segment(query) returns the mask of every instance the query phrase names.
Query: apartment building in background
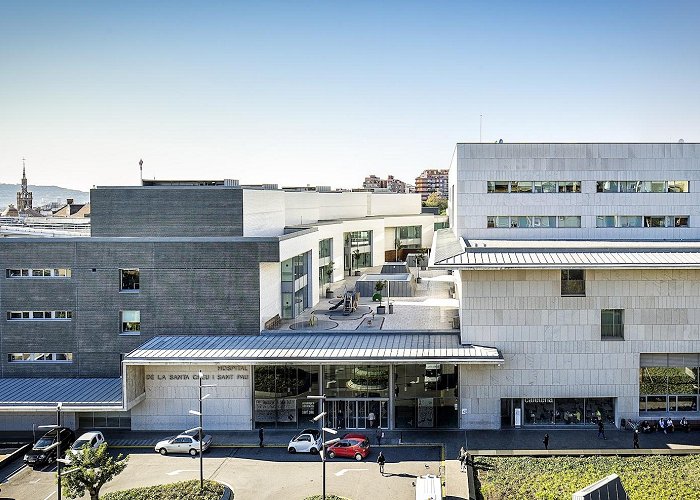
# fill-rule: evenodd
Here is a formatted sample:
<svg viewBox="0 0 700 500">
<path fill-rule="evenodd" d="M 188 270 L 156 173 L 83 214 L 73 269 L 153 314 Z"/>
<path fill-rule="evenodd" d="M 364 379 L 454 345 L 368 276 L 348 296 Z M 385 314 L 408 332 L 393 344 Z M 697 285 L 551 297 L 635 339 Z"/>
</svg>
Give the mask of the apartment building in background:
<svg viewBox="0 0 700 500">
<path fill-rule="evenodd" d="M 426 169 L 415 179 L 416 185 L 415 184 L 416 193 L 420 194 L 422 201 L 425 201 L 432 193 L 437 192 L 442 198 L 449 198 L 448 185 L 448 181 L 449 169 Z"/>
</svg>

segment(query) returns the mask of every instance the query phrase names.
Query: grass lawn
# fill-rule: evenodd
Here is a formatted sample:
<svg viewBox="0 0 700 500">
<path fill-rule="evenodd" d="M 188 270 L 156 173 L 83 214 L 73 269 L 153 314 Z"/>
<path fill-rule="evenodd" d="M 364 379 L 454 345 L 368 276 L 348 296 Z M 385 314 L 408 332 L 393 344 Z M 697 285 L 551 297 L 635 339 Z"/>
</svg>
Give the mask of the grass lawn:
<svg viewBox="0 0 700 500">
<path fill-rule="evenodd" d="M 573 493 L 611 474 L 619 475 L 630 500 L 668 499 L 685 500 L 700 499 L 700 455 L 677 456 L 648 456 L 626 457 L 609 456 L 589 457 L 546 457 L 542 458 L 520 457 L 474 457 L 479 469 L 477 485 L 483 500 L 539 500 L 570 499 Z"/>
</svg>

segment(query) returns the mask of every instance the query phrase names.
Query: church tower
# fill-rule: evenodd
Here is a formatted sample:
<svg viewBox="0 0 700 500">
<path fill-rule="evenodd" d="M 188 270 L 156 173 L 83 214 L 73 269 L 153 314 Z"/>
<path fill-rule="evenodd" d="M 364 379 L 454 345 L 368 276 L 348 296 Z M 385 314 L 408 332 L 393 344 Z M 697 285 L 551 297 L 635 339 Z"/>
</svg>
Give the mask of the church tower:
<svg viewBox="0 0 700 500">
<path fill-rule="evenodd" d="M 21 212 L 27 210 L 31 209 L 33 207 L 32 192 L 29 192 L 27 188 L 27 181 L 26 174 L 25 161 L 23 158 L 23 175 L 21 183 L 21 191 L 17 193 L 17 210 Z"/>
</svg>

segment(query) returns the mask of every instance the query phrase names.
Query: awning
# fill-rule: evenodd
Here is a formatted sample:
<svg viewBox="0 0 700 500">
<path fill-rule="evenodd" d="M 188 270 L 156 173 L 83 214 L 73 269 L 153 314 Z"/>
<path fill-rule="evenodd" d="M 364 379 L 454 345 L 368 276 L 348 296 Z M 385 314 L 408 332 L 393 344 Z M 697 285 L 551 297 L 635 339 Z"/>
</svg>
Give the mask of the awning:
<svg viewBox="0 0 700 500">
<path fill-rule="evenodd" d="M 122 408 L 122 378 L 0 378 L 0 411 L 19 411 L 54 410 L 60 401 L 63 410 L 72 411 L 99 411 L 118 410 Z"/>
<path fill-rule="evenodd" d="M 252 336 L 238 335 L 215 336 L 191 335 L 155 337 L 125 356 L 124 363 L 138 365 L 180 363 L 184 362 L 205 363 L 251 364 L 256 362 L 267 363 L 317 363 L 322 362 L 335 363 L 434 362 L 500 364 L 504 361 L 500 352 L 495 348 L 461 344 L 459 335 L 450 333 L 417 333 L 336 333 L 264 334 Z"/>
</svg>

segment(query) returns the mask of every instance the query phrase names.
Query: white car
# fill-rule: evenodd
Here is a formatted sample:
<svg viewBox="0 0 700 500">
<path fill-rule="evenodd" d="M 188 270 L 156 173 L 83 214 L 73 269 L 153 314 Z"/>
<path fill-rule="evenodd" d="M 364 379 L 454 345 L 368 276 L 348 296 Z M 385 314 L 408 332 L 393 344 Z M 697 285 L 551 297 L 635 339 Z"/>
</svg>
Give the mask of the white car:
<svg viewBox="0 0 700 500">
<path fill-rule="evenodd" d="M 191 434 L 183 433 L 158 442 L 155 447 L 155 451 L 162 455 L 166 455 L 169 453 L 188 453 L 192 456 L 196 456 L 200 449 L 200 444 L 198 438 L 198 433 Z M 212 435 L 204 435 L 202 441 L 202 451 L 207 450 L 211 444 L 212 440 Z"/>
<path fill-rule="evenodd" d="M 69 454 L 78 455 L 81 451 L 82 447 L 86 444 L 89 444 L 90 448 L 95 449 L 101 445 L 101 444 L 106 443 L 105 439 L 102 433 L 98 431 L 93 431 L 82 434 L 73 444 L 69 450 Z"/>
<path fill-rule="evenodd" d="M 315 429 L 305 429 L 291 439 L 288 445 L 288 453 L 305 452 L 314 454 L 318 453 L 322 446 L 321 434 L 319 430 Z"/>
</svg>

